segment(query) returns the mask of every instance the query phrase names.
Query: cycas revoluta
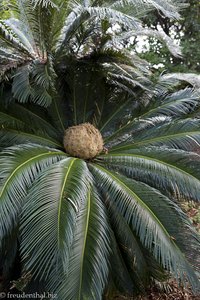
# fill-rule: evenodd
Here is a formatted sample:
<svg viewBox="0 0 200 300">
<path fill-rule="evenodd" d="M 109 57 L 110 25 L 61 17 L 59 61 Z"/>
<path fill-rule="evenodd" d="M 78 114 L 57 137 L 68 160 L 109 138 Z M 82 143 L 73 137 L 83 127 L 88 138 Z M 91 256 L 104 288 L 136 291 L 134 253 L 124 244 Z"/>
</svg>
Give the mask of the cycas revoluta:
<svg viewBox="0 0 200 300">
<path fill-rule="evenodd" d="M 53 1 L 47 0 L 37 1 L 15 0 L 5 3 L 2 9 L 8 9 L 7 15 L 11 18 L 0 21 L 0 55 L 1 63 L 0 76 L 3 81 L 13 75 L 12 91 L 14 98 L 23 103 L 30 100 L 44 106 L 51 104 L 59 90 L 56 83 L 56 79 L 62 77 L 64 71 L 72 80 L 76 73 L 82 66 L 81 64 L 96 63 L 101 69 L 102 74 L 110 84 L 116 85 L 131 94 L 133 86 L 146 86 L 147 82 L 144 76 L 148 71 L 145 64 L 137 57 L 122 49 L 124 43 L 130 35 L 142 34 L 155 36 L 162 39 L 167 45 L 174 55 L 180 55 L 180 51 L 170 38 L 158 32 L 147 31 L 139 19 L 152 9 L 159 9 L 162 13 L 174 18 L 179 18 L 178 9 L 181 5 L 172 5 L 177 1 L 143 1 L 139 0 L 123 1 L 65 1 L 61 0 Z M 113 35 L 112 25 L 120 25 L 120 32 Z"/>
<path fill-rule="evenodd" d="M 179 281 L 191 283 L 194 293 L 199 291 L 198 273 L 199 237 L 179 205 L 181 201 L 199 201 L 200 178 L 199 169 L 200 162 L 199 149 L 200 135 L 198 113 L 200 103 L 199 94 L 190 88 L 171 93 L 161 84 L 152 89 L 150 82 L 145 76 L 146 68 L 139 58 L 131 56 L 117 47 L 124 32 L 141 26 L 138 20 L 123 11 L 125 4 L 132 8 L 140 4 L 141 10 L 131 9 L 139 16 L 146 4 L 149 10 L 152 6 L 171 16 L 178 17 L 170 1 L 49 1 L 13 1 L 12 13 L 15 18 L 20 17 L 26 26 L 16 19 L 1 22 L 1 58 L 5 58 L 2 70 L 2 96 L 0 116 L 0 166 L 0 234 L 3 277 L 9 277 L 16 256 L 20 257 L 21 279 L 14 284 L 19 287 L 23 278 L 29 278 L 21 288 L 28 292 L 47 291 L 57 293 L 59 299 L 102 299 L 104 292 L 110 293 L 114 290 L 131 295 L 144 291 L 152 279 L 161 281 L 172 275 Z M 73 131 L 72 126 L 80 127 L 84 136 L 85 128 L 103 138 L 104 145 L 99 146 L 98 155 L 82 156 L 76 153 L 69 155 L 63 144 L 65 130 Z M 106 33 L 113 22 L 119 23 L 123 29 L 118 37 Z M 91 144 L 85 136 L 86 148 L 90 148 Z M 71 143 L 78 143 L 76 132 L 76 139 L 72 138 Z M 88 124 L 77 126 L 86 123 L 93 124 L 99 132 Z"/>
</svg>

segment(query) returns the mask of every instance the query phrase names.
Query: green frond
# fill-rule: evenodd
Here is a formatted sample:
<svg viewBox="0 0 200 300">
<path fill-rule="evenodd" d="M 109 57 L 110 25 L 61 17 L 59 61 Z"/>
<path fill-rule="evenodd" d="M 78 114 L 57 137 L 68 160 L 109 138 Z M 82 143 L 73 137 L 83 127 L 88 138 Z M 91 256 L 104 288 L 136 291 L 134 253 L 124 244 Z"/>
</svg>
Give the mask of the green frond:
<svg viewBox="0 0 200 300">
<path fill-rule="evenodd" d="M 177 3 L 177 1 L 167 1 L 163 0 L 159 1 L 155 0 L 156 1 L 150 0 L 146 0 L 148 1 L 142 0 L 119 0 L 117 1 L 113 1 L 112 7 L 116 8 L 121 9 L 128 6 L 129 10 L 133 8 L 141 14 L 140 10 L 142 10 L 146 11 L 155 9 L 162 12 L 166 17 L 174 19 L 178 19 L 180 16 L 178 12 L 180 8 L 181 8 L 185 7 L 184 3 L 181 2 Z"/>
<path fill-rule="evenodd" d="M 134 177 L 134 175 L 123 171 L 118 169 L 117 171 L 124 173 L 126 177 L 137 178 L 137 182 L 135 182 L 135 179 L 130 181 L 130 178 L 127 182 L 131 185 L 135 184 L 138 185 L 138 193 L 142 195 L 144 194 L 147 195 L 144 199 L 146 204 L 150 207 L 162 222 L 171 236 L 172 236 L 181 250 L 185 254 L 187 258 L 195 269 L 199 272 L 198 255 L 198 247 L 200 240 L 199 236 L 192 226 L 191 222 L 186 215 L 185 215 L 177 204 L 170 200 L 170 198 L 169 193 L 162 192 L 165 190 L 163 189 L 159 190 L 151 187 L 153 185 L 149 180 L 148 185 L 142 183 L 142 179 L 138 176 Z M 115 205 L 111 204 L 113 205 L 111 220 L 114 218 L 115 214 Z M 122 225 L 120 225 L 119 230 L 122 230 Z M 128 249 L 135 249 L 135 247 L 132 247 Z M 123 237 L 125 238 L 125 233 L 123 233 Z M 128 241 L 132 240 L 129 237 Z M 143 182 L 146 181 L 144 177 Z M 119 220 L 120 222 L 120 215 Z"/>
<path fill-rule="evenodd" d="M 114 9 L 111 9 L 113 8 L 108 6 L 102 7 L 98 7 L 92 6 L 88 8 L 88 11 L 92 17 L 95 17 L 101 20 L 105 19 L 112 20 L 112 22 L 117 23 L 123 25 L 128 28 L 133 28 L 137 29 L 140 23 L 138 19 L 125 13 L 121 13 L 121 12 Z"/>
<path fill-rule="evenodd" d="M 66 48 L 69 41 L 73 36 L 80 25 L 84 23 L 85 21 L 90 19 L 90 15 L 87 10 L 81 7 L 78 7 L 72 11 L 67 17 L 57 42 L 55 46 L 55 51 L 59 54 Z"/>
<path fill-rule="evenodd" d="M 102 203 L 98 195 L 95 191 L 88 191 L 87 202 L 81 210 L 78 216 L 77 222 L 77 226 L 75 230 L 75 234 L 74 241 L 72 245 L 70 260 L 67 276 L 61 285 L 58 293 L 62 299 L 94 299 L 102 300 L 102 296 L 108 277 L 109 265 L 109 261 L 111 249 L 110 240 L 110 231 L 107 217 L 104 205 Z"/>
<path fill-rule="evenodd" d="M 5 127 L 9 127 L 8 126 L 12 128 L 13 127 L 17 129 L 17 130 L 21 130 L 25 128 L 24 123 L 24 122 L 18 119 L 17 119 L 14 117 L 5 113 L 6 112 L 0 112 L 0 125 L 1 129 Z"/>
<path fill-rule="evenodd" d="M 139 241 L 137 241 L 136 237 L 129 226 L 129 225 L 125 220 L 122 214 L 119 212 L 116 204 L 112 202 L 112 199 L 107 195 L 105 195 L 107 205 L 109 213 L 110 220 L 120 251 L 127 269 L 130 275 L 131 279 L 133 283 L 135 292 L 136 292 L 138 288 L 139 291 L 144 291 L 146 286 L 148 285 L 148 281 L 150 276 L 150 271 L 148 267 L 148 263 L 141 248 L 140 249 Z M 116 255 L 114 252 L 114 256 L 120 256 L 120 254 Z"/>
<path fill-rule="evenodd" d="M 100 116 L 101 108 L 105 102 L 104 99 L 106 96 L 105 90 L 106 88 L 104 80 L 102 77 L 102 74 L 98 65 L 89 65 L 85 62 L 76 64 L 71 68 L 64 84 L 68 84 L 71 90 L 64 90 L 63 94 L 68 98 L 70 110 L 68 112 L 69 118 L 73 124 L 79 124 L 85 122 L 89 122 L 93 123 L 93 120 L 96 119 L 96 124 L 98 121 Z M 78 109 L 82 106 L 82 110 Z"/>
<path fill-rule="evenodd" d="M 62 150 L 63 146 L 59 141 L 55 140 L 51 137 L 45 136 L 39 132 L 32 133 L 26 130 L 22 131 L 18 131 L 17 129 L 7 128 L 1 128 L 0 133 L 0 148 L 3 149 L 10 146 L 14 145 L 18 145 L 26 143 L 34 143 L 40 145 L 52 147 L 57 148 Z"/>
<path fill-rule="evenodd" d="M 46 68 L 46 66 L 39 64 L 40 65 L 34 64 L 25 66 L 19 68 L 14 76 L 12 87 L 13 96 L 21 103 L 25 103 L 31 101 L 40 105 L 46 107 L 50 105 L 52 101 L 52 97 L 49 93 L 50 87 L 50 77 Z"/>
<path fill-rule="evenodd" d="M 45 25 L 50 25 L 49 29 L 49 37 L 48 42 L 51 49 L 56 49 L 56 44 L 58 41 L 60 36 L 66 20 L 71 11 L 70 7 L 70 3 L 69 1 L 65 1 L 59 0 L 60 1 L 56 1 L 57 8 L 52 10 L 51 11 L 51 17 L 50 24 L 49 23 Z"/>
<path fill-rule="evenodd" d="M 143 182 L 158 189 L 163 193 L 170 196 L 179 201 L 188 200 L 200 201 L 199 193 L 200 183 L 200 175 L 198 165 L 200 162 L 200 156 L 194 153 L 171 149 L 156 147 L 135 149 L 123 153 L 123 152 L 115 153 L 101 157 L 101 160 L 111 169 L 121 172 L 127 176 Z"/>
<path fill-rule="evenodd" d="M 17 99 L 19 99 L 21 103 L 29 102 L 28 101 L 31 95 L 31 89 L 29 79 L 29 74 L 30 70 L 29 66 L 24 66 L 20 68 L 18 68 L 17 72 L 14 77 L 12 88 L 12 90 L 13 96 Z"/>
<path fill-rule="evenodd" d="M 177 83 L 183 81 L 188 83 L 192 86 L 198 90 L 200 89 L 200 75 L 193 73 L 168 73 L 170 74 L 165 74 L 161 76 L 160 77 L 159 81 L 161 82 L 159 83 L 166 82 L 175 82 Z"/>
<path fill-rule="evenodd" d="M 27 37 L 32 45 L 33 49 L 34 47 L 35 58 L 38 57 L 42 56 L 41 53 L 43 49 L 43 41 L 41 41 L 42 27 L 42 23 L 40 23 L 40 20 L 39 11 L 41 12 L 40 8 L 34 8 L 34 5 L 32 1 L 20 0 L 18 0 L 18 18 L 24 26 L 20 29 L 23 31 L 26 30 L 27 34 Z"/>
<path fill-rule="evenodd" d="M 196 119 L 188 119 L 177 121 L 170 121 L 168 118 L 168 122 L 164 122 L 161 126 L 155 127 L 152 126 L 154 122 L 152 124 L 150 119 L 145 121 L 150 123 L 150 128 L 148 128 L 148 132 L 144 130 L 145 125 L 141 131 L 137 130 L 134 137 L 134 131 L 130 132 L 127 132 L 128 138 L 127 136 L 127 140 L 124 144 L 114 147 L 113 147 L 112 151 L 122 152 L 127 149 L 134 148 L 154 146 L 158 146 L 167 148 L 180 149 L 187 151 L 195 152 L 199 153 L 200 132 L 199 129 L 200 120 Z"/>
<path fill-rule="evenodd" d="M 0 161 L 1 167 L 0 176 L 1 180 L 0 195 L 0 213 L 1 217 L 0 226 L 0 233 L 1 241 L 4 236 L 10 234 L 12 230 L 17 224 L 19 220 L 19 214 L 21 210 L 22 205 L 28 192 L 28 188 L 32 185 L 34 181 L 37 177 L 39 172 L 40 172 L 54 163 L 60 160 L 65 154 L 56 150 L 52 150 L 46 147 L 41 147 L 38 145 L 24 144 L 26 145 L 15 146 L 5 149 L 0 153 Z"/>
<path fill-rule="evenodd" d="M 86 7 L 88 6 L 75 5 L 72 10 L 70 14 L 66 17 L 65 24 L 59 37 L 58 40 L 57 44 L 55 48 L 57 51 L 59 53 L 63 51 L 70 39 L 74 37 L 74 35 L 78 29 L 83 23 L 92 19 L 95 18 L 98 20 L 111 20 L 114 22 L 124 25 L 124 26 L 138 28 L 139 21 L 132 17 L 120 12 L 110 8 L 109 7 L 99 6 L 98 7 L 92 6 Z"/>
<path fill-rule="evenodd" d="M 146 2 L 145 4 L 144 1 L 138 0 L 139 1 L 127 0 L 119 0 L 117 1 L 113 1 L 113 5 L 112 3 L 111 6 L 113 9 L 120 10 L 121 12 L 125 12 L 130 14 L 136 17 L 141 18 L 146 16 L 148 12 L 149 12 L 154 8 Z"/>
<path fill-rule="evenodd" d="M 32 68 L 32 77 L 34 80 L 36 85 L 42 87 L 47 90 L 50 88 L 51 84 L 50 80 L 52 79 L 48 73 L 48 69 L 46 65 L 40 64 L 35 63 Z"/>
<path fill-rule="evenodd" d="M 33 101 L 33 102 L 43 106 L 49 106 L 52 100 L 52 90 L 56 88 L 54 87 L 55 79 L 55 71 L 53 67 L 51 54 L 47 55 L 46 48 L 46 43 L 49 43 L 46 39 L 46 34 L 50 28 L 44 28 L 44 21 L 39 20 L 40 12 L 37 8 L 33 9 L 33 4 L 27 1 L 20 0 L 18 1 L 19 15 L 19 19 L 11 19 L 4 21 L 8 32 L 10 29 L 6 42 L 4 38 L 2 46 L 0 46 L 0 50 L 4 56 L 4 60 L 2 63 L 1 77 L 5 72 L 12 71 L 12 69 L 16 68 L 13 81 L 12 90 L 15 98 L 20 102 L 25 103 L 23 102 Z M 5 54 L 6 44 L 8 49 L 8 55 Z M 16 41 L 14 44 L 14 38 L 15 37 Z M 8 40 L 10 36 L 10 43 Z M 11 33 L 13 33 L 13 38 Z"/>
<path fill-rule="evenodd" d="M 200 107 L 200 100 L 199 95 L 196 91 L 190 88 L 186 88 L 182 90 L 180 90 L 171 94 L 168 93 L 162 96 L 157 96 L 153 104 L 153 105 L 148 112 L 142 114 L 141 118 L 147 117 L 151 117 L 161 115 L 178 118 L 186 116 Z"/>
<path fill-rule="evenodd" d="M 130 224 L 128 224 L 111 199 L 106 201 L 109 212 L 110 221 L 115 234 L 112 240 L 112 246 L 113 254 L 111 260 L 112 269 L 111 270 L 111 277 L 114 284 L 113 290 L 114 288 L 125 295 L 133 295 L 139 293 L 137 292 L 143 293 L 146 287 L 150 282 L 152 278 L 160 280 L 166 280 L 169 275 L 161 266 L 155 259 L 150 251 L 143 246 L 139 239 L 136 235 L 132 230 Z M 108 194 L 105 194 L 105 199 L 109 199 Z M 111 285 L 112 290 L 112 282 L 108 284 Z"/>
<path fill-rule="evenodd" d="M 136 115 L 137 100 L 132 98 L 132 94 L 134 94 L 138 87 L 146 89 L 145 85 L 149 85 L 151 83 L 146 78 L 135 71 L 135 68 L 124 64 L 117 63 L 107 63 L 105 58 L 105 64 L 103 61 L 103 57 L 100 55 L 100 61 L 98 61 L 98 54 L 96 58 L 94 55 L 93 59 L 97 59 L 94 63 L 90 63 L 86 60 L 81 60 L 70 67 L 69 72 L 60 84 L 61 84 L 63 98 L 67 97 L 69 104 L 68 117 L 73 123 L 71 124 L 76 124 L 84 122 L 90 122 L 101 128 L 103 134 L 107 135 L 107 130 L 110 131 L 116 129 L 113 125 L 115 121 L 117 127 L 121 121 L 117 117 L 122 113 L 126 114 L 122 120 L 126 120 L 126 117 L 130 116 L 131 112 Z M 123 84 L 123 89 L 119 86 L 120 80 Z M 123 93 L 126 88 L 130 90 L 129 92 Z M 123 110 L 119 111 L 119 107 L 119 106 L 123 108 Z M 117 55 L 113 58 L 117 60 Z M 82 106 L 83 110 L 78 109 Z M 118 111 L 118 115 L 114 114 Z M 126 101 L 126 106 L 123 105 Z M 113 92 L 115 89 L 115 95 Z"/>
<path fill-rule="evenodd" d="M 0 20 L 0 37 L 3 42 L 7 44 L 8 47 L 15 48 L 15 49 L 20 51 L 31 58 L 31 56 L 28 50 L 21 41 L 18 37 L 14 30 L 13 29 L 10 25 L 8 21 L 6 21 Z"/>
<path fill-rule="evenodd" d="M 25 270 L 30 270 L 36 277 L 49 279 L 48 287 L 53 291 L 58 287 L 58 293 L 60 298 L 65 299 L 73 298 L 80 299 L 87 296 L 91 299 L 100 299 L 103 291 L 108 274 L 109 235 L 109 228 L 106 219 L 106 214 L 105 209 L 97 193 L 90 185 L 90 176 L 85 163 L 81 160 L 74 158 L 67 158 L 58 163 L 41 174 L 36 183 L 31 189 L 26 203 L 23 210 L 21 225 L 21 236 L 22 240 L 21 249 Z M 42 250 L 46 249 L 47 253 Z M 57 271 L 55 275 L 55 267 Z"/>
<path fill-rule="evenodd" d="M 118 102 L 113 104 L 115 104 L 110 111 L 107 112 L 107 114 L 105 113 L 102 119 L 103 119 L 102 126 L 100 129 L 102 133 L 106 132 L 106 130 L 112 131 L 111 130 L 115 131 L 114 130 L 116 125 L 118 129 L 119 119 L 119 117 L 122 115 L 126 116 L 125 115 L 128 109 L 130 110 L 130 102 L 132 102 L 132 100 L 130 100 L 124 101 L 124 98 L 123 101 L 123 102 L 118 103 Z"/>
<path fill-rule="evenodd" d="M 66 128 L 70 126 L 72 124 L 71 120 L 69 116 L 71 116 L 70 111 L 66 105 L 66 99 L 62 99 L 59 95 L 54 93 L 53 96 L 52 100 L 52 104 L 49 108 L 48 106 L 48 113 L 51 117 L 52 123 L 55 124 L 56 129 L 59 131 L 59 135 L 57 135 L 57 137 L 60 136 L 62 140 L 63 136 L 63 134 Z"/>
<path fill-rule="evenodd" d="M 162 125 L 165 126 L 162 128 L 168 128 L 174 119 L 181 118 L 186 118 L 190 114 L 198 110 L 200 105 L 200 101 L 198 93 L 192 89 L 188 88 L 171 94 L 158 95 L 154 98 L 149 100 L 148 96 L 145 102 L 145 95 L 143 95 L 144 100 L 140 102 L 142 102 L 144 107 L 140 110 L 139 115 L 136 110 L 136 114 L 132 113 L 125 124 L 120 124 L 120 127 L 116 127 L 114 132 L 106 139 L 106 143 L 117 138 L 124 140 L 126 134 L 126 138 L 129 142 L 133 140 L 134 142 L 136 135 L 140 136 L 141 132 L 147 132 L 146 130 L 148 129 L 148 135 L 155 130 L 156 132 L 159 126 L 159 132 Z M 181 121 L 178 122 L 180 128 L 182 123 L 183 126 L 186 126 Z M 189 123 L 189 119 L 188 122 L 186 120 L 183 122 Z M 177 119 L 174 123 L 177 124 Z M 173 131 L 176 132 L 176 130 Z"/>
<path fill-rule="evenodd" d="M 179 278 L 184 282 L 185 278 L 187 278 L 195 290 L 199 290 L 199 282 L 198 278 L 190 265 L 186 260 L 185 257 L 176 243 L 171 237 L 169 232 L 163 223 L 163 222 L 148 203 L 146 202 L 149 197 L 154 202 L 156 197 L 160 198 L 162 194 L 158 193 L 157 196 L 155 190 L 152 191 L 153 197 L 149 195 L 149 189 L 145 190 L 144 185 L 141 189 L 141 184 L 135 181 L 128 179 L 97 165 L 90 165 L 91 171 L 96 178 L 100 183 L 99 188 L 109 195 L 110 199 L 115 203 L 119 211 L 123 216 L 126 221 L 136 233 L 143 245 L 152 252 L 156 260 L 165 268 L 172 273 L 174 277 Z"/>
<path fill-rule="evenodd" d="M 22 57 L 19 54 L 15 53 L 12 52 L 11 49 L 6 49 L 8 48 L 1 47 L 0 50 L 0 54 L 1 58 L 5 60 L 9 60 L 9 59 L 17 62 L 21 59 L 22 61 Z"/>
<path fill-rule="evenodd" d="M 74 158 L 67 158 L 50 168 L 40 175 L 41 180 L 36 181 L 36 184 L 32 188 L 24 208 L 21 224 L 22 246 L 22 252 L 25 262 L 27 257 L 26 251 L 32 251 L 32 261 L 28 260 L 25 264 L 25 268 L 34 269 L 39 278 L 48 277 L 52 265 L 46 262 L 51 261 L 54 264 L 53 254 L 56 255 L 59 250 L 62 260 L 63 268 L 65 268 L 69 259 L 69 255 L 66 251 L 65 244 L 69 249 L 73 240 L 74 231 L 74 227 L 76 223 L 76 216 L 81 206 L 87 192 L 88 178 L 87 179 L 83 177 L 84 172 L 86 169 L 85 163 Z M 50 261 L 48 255 L 42 258 L 43 248 L 50 247 L 50 244 L 52 248 L 47 254 L 53 258 Z M 40 247 L 40 251 L 35 251 L 35 245 L 41 245 L 42 242 L 45 247 Z M 45 218 L 48 222 L 44 228 L 44 223 Z M 38 264 L 36 263 L 43 260 L 44 264 Z M 45 239 L 43 235 L 46 230 Z M 30 230 L 32 237 L 30 240 Z M 36 210 L 37 214 L 32 212 Z"/>
<path fill-rule="evenodd" d="M 29 49 L 31 49 L 32 57 L 34 59 L 44 59 L 47 55 L 47 48 L 51 45 L 52 41 L 53 34 L 52 33 L 53 17 L 58 10 L 57 5 L 53 1 L 47 0 L 30 1 L 22 0 L 17 0 L 15 12 L 15 18 L 7 21 L 14 24 L 14 30 L 22 42 L 29 46 Z M 48 53 L 50 49 L 49 47 Z"/>
<path fill-rule="evenodd" d="M 110 263 L 112 267 L 109 274 L 109 280 L 105 291 L 109 296 L 109 293 L 113 294 L 113 291 L 117 291 L 116 290 L 120 292 L 124 295 L 133 295 L 134 293 L 135 287 L 131 276 L 123 259 L 123 257 L 119 247 L 119 245 L 113 232 L 112 236 L 111 237 L 112 251 L 112 255 L 110 258 Z"/>
<path fill-rule="evenodd" d="M 52 125 L 52 121 L 47 113 L 40 108 L 36 106 L 31 106 L 33 107 L 28 106 L 26 107 L 16 103 L 12 103 L 5 108 L 0 106 L 0 129 L 14 129 L 19 131 L 23 131 L 31 133 L 36 132 L 34 133 L 39 133 L 44 136 L 49 136 L 58 141 L 62 141 L 62 136 L 61 138 L 57 129 Z"/>
<path fill-rule="evenodd" d="M 25 54 L 29 56 L 33 59 L 35 56 L 35 51 L 31 40 L 29 36 L 29 32 L 27 35 L 26 32 L 24 30 L 24 24 L 19 20 L 15 18 L 11 18 L 9 19 L 4 21 L 5 23 L 10 29 L 17 38 L 25 50 Z M 22 50 L 20 47 L 19 50 Z"/>
<path fill-rule="evenodd" d="M 123 89 L 123 85 L 126 92 L 128 88 L 130 92 L 130 95 L 135 95 L 134 90 L 137 86 L 144 90 L 148 90 L 148 87 L 150 87 L 150 80 L 149 80 L 143 76 L 138 76 L 136 72 L 136 68 L 122 64 L 124 65 L 120 64 L 112 63 L 114 64 L 106 65 L 106 64 L 102 67 L 108 72 L 107 79 L 108 83 L 110 83 L 117 87 L 118 86 Z"/>
<path fill-rule="evenodd" d="M 51 120 L 46 119 L 47 113 L 44 117 L 45 111 L 42 115 L 42 110 L 37 107 L 33 107 L 30 109 L 23 107 L 18 104 L 12 104 L 6 108 L 2 107 L 0 113 L 1 117 L 0 124 L 0 148 L 3 149 L 10 146 L 18 144 L 31 143 L 35 143 L 40 145 L 49 146 L 55 147 L 62 150 L 62 137 L 59 132 L 54 126 L 50 124 Z"/>
</svg>

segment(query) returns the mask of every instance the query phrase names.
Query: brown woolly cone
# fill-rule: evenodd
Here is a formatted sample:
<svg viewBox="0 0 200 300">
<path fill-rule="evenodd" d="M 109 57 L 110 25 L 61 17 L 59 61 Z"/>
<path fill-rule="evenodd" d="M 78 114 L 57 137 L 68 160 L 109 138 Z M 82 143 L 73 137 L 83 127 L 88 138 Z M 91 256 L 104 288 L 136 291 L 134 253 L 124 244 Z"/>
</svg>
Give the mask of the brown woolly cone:
<svg viewBox="0 0 200 300">
<path fill-rule="evenodd" d="M 78 157 L 84 159 L 89 159 L 93 158 L 99 154 L 103 149 L 103 139 L 100 132 L 94 126 L 89 123 L 84 123 L 79 125 L 70 127 L 69 128 L 65 130 L 64 141 L 64 147 L 67 153 L 75 157 Z"/>
</svg>

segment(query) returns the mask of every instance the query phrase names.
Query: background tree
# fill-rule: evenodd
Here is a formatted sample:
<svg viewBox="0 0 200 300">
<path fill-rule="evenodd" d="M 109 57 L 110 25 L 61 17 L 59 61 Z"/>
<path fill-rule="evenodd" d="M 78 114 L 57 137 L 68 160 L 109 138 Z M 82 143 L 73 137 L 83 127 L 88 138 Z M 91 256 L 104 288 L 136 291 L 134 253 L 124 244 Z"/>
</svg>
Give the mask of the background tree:
<svg viewBox="0 0 200 300">
<path fill-rule="evenodd" d="M 147 43 L 148 51 L 144 50 L 141 56 L 149 61 L 153 65 L 159 65 L 159 71 L 165 70 L 168 72 L 184 72 L 199 73 L 200 69 L 199 59 L 200 55 L 200 51 L 198 46 L 200 41 L 199 33 L 200 27 L 200 13 L 199 15 L 200 5 L 198 0 L 192 0 L 188 1 L 188 5 L 187 9 L 183 10 L 181 14 L 182 18 L 178 20 L 173 20 L 163 15 L 158 12 L 151 13 L 151 21 L 146 20 L 146 22 L 150 28 L 163 30 L 167 35 L 173 37 L 176 41 L 182 48 L 182 57 L 178 58 L 172 56 L 169 52 L 166 47 L 162 47 L 164 45 L 154 38 L 150 38 Z"/>
</svg>

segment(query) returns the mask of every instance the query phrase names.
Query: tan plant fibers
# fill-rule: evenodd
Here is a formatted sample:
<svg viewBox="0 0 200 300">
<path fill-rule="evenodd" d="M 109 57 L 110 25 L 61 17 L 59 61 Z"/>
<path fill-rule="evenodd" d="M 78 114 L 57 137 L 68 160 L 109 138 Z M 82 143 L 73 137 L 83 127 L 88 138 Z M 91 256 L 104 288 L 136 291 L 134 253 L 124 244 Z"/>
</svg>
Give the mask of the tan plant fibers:
<svg viewBox="0 0 200 300">
<path fill-rule="evenodd" d="M 82 123 L 82 124 L 75 126 L 69 127 L 69 128 L 65 130 L 64 141 L 64 147 L 67 153 L 71 155 L 72 156 L 81 158 L 86 159 L 94 158 L 96 156 L 103 150 L 103 139 L 99 130 L 89 123 Z"/>
</svg>

